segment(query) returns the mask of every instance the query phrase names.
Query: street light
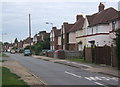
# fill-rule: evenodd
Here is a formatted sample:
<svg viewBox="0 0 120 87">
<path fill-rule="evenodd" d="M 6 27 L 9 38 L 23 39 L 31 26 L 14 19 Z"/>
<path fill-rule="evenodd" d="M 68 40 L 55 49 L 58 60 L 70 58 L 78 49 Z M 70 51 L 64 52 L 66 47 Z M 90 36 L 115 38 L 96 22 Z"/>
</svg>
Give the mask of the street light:
<svg viewBox="0 0 120 87">
<path fill-rule="evenodd" d="M 46 22 L 46 24 L 51 24 L 53 28 L 53 23 Z"/>
<path fill-rule="evenodd" d="M 3 48 L 4 40 L 3 42 L 4 38 L 4 35 L 7 35 L 7 33 L 3 33 L 2 31 L 2 50 L 3 52 Z"/>
<path fill-rule="evenodd" d="M 4 35 L 7 35 L 7 33 L 2 33 L 2 42 L 5 42 L 3 41 L 4 39 Z"/>
<path fill-rule="evenodd" d="M 46 24 L 51 24 L 53 29 L 53 23 L 46 22 Z M 52 42 L 53 40 L 54 36 L 53 38 L 53 32 L 51 32 L 52 34 Z M 52 49 L 53 51 L 53 47 L 52 45 Z"/>
</svg>

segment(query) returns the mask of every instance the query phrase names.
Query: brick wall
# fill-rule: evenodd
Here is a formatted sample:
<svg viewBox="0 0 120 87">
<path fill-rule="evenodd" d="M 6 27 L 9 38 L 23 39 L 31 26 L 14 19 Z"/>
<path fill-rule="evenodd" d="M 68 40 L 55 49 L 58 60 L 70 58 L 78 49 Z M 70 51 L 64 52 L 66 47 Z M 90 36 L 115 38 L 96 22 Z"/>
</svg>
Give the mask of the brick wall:
<svg viewBox="0 0 120 87">
<path fill-rule="evenodd" d="M 74 44 L 69 44 L 68 50 L 73 51 L 77 50 L 76 49 L 76 45 Z"/>
</svg>

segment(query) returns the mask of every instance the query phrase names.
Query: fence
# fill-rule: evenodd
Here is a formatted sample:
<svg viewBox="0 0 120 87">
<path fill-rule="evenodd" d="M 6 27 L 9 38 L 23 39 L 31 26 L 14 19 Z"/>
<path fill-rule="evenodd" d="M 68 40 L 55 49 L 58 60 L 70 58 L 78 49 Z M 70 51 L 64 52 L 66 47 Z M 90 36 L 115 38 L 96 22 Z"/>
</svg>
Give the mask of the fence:
<svg viewBox="0 0 120 87">
<path fill-rule="evenodd" d="M 63 59 L 63 55 L 65 59 L 66 58 L 83 58 L 83 52 L 81 51 L 65 51 L 65 53 L 61 54 L 63 53 L 60 53 L 56 54 L 60 57 L 61 55 Z M 50 51 L 52 52 L 47 52 L 46 55 L 48 57 L 57 58 L 55 53 L 53 52 L 55 51 Z M 64 55 L 64 54 L 65 54 L 66 55 Z"/>
<path fill-rule="evenodd" d="M 65 58 L 83 58 L 83 52 L 81 51 L 65 51 Z"/>
<path fill-rule="evenodd" d="M 107 46 L 103 46 L 103 47 L 87 48 L 85 48 L 85 60 L 93 63 L 100 64 L 104 64 L 115 67 L 117 66 L 117 60 L 114 47 L 113 46 L 111 47 Z"/>
</svg>

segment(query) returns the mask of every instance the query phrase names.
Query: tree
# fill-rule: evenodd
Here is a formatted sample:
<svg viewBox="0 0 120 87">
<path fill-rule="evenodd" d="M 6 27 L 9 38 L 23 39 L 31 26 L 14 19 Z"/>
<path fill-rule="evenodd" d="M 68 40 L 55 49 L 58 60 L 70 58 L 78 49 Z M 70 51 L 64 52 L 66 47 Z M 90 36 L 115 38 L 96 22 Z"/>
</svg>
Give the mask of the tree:
<svg viewBox="0 0 120 87">
<path fill-rule="evenodd" d="M 17 43 L 18 41 L 16 37 L 14 43 Z"/>
<path fill-rule="evenodd" d="M 115 38 L 116 46 L 116 52 L 118 63 L 118 69 L 120 69 L 120 27 L 116 32 L 116 40 Z"/>
<path fill-rule="evenodd" d="M 43 47 L 43 43 L 41 42 L 37 42 L 33 47 L 33 49 L 36 55 L 40 55 L 39 54 L 41 51 Z"/>
<path fill-rule="evenodd" d="M 9 43 L 8 42 L 4 42 L 4 45 L 8 45 Z"/>
<path fill-rule="evenodd" d="M 45 39 L 45 41 L 43 41 L 43 49 L 50 49 L 50 38 L 46 38 L 48 39 Z"/>
</svg>

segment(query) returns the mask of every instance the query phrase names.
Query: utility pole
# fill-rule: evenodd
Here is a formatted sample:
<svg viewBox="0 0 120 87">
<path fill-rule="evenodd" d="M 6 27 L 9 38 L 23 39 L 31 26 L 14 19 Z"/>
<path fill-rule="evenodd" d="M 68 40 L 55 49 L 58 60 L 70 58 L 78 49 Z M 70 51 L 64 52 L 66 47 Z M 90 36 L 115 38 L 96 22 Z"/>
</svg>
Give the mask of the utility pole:
<svg viewBox="0 0 120 87">
<path fill-rule="evenodd" d="M 30 44 L 30 51 L 32 51 L 31 48 L 31 15 L 29 13 L 29 32 Z"/>
</svg>

